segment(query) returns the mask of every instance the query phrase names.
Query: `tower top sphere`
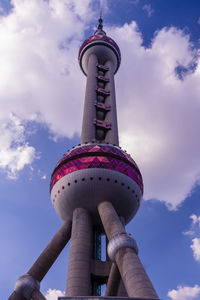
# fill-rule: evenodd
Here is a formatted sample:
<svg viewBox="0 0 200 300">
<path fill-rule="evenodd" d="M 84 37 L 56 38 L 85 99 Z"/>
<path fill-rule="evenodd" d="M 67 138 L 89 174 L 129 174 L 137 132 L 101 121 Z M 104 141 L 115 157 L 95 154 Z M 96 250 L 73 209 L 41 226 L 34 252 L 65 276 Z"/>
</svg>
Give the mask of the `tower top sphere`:
<svg viewBox="0 0 200 300">
<path fill-rule="evenodd" d="M 91 36 L 84 41 L 79 50 L 79 53 L 78 57 L 80 66 L 84 74 L 87 75 L 87 64 L 88 58 L 90 54 L 95 54 L 98 58 L 100 64 L 103 64 L 107 61 L 105 60 L 109 60 L 113 61 L 114 65 L 114 73 L 116 73 L 120 65 L 121 59 L 121 53 L 119 47 L 115 41 L 111 38 L 107 36 L 105 31 L 103 29 L 103 24 L 102 26 L 103 21 L 100 15 L 99 22 L 97 29 L 92 36 Z"/>
</svg>

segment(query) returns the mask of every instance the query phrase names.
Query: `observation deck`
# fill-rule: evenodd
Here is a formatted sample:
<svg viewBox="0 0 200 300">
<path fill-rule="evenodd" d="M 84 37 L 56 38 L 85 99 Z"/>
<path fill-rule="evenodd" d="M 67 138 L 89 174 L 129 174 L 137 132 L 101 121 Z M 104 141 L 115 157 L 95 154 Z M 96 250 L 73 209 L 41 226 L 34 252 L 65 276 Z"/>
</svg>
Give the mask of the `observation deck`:
<svg viewBox="0 0 200 300">
<path fill-rule="evenodd" d="M 86 39 L 80 47 L 78 57 L 80 66 L 84 74 L 87 75 L 84 69 L 82 61 L 84 55 L 87 50 L 92 47 L 101 45 L 105 46 L 113 51 L 117 59 L 117 65 L 114 73 L 116 73 L 120 65 L 121 61 L 121 53 L 119 47 L 115 41 L 113 39 L 106 35 L 106 33 L 103 29 L 102 20 L 100 17 L 99 21 L 99 25 L 98 28 L 94 33 L 93 35 Z"/>
</svg>

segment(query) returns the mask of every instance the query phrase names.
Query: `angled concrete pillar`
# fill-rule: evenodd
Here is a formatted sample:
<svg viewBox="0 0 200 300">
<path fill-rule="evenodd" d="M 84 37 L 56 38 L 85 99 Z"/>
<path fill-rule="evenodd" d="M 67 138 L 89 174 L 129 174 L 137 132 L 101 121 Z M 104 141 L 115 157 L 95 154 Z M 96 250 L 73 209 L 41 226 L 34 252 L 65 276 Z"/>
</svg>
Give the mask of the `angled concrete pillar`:
<svg viewBox="0 0 200 300">
<path fill-rule="evenodd" d="M 129 297 L 142 298 L 146 298 L 159 299 L 157 294 L 153 287 L 151 282 L 142 265 L 134 249 L 122 244 L 119 248 L 119 244 L 116 243 L 116 249 L 115 260 L 120 272 L 123 281 L 127 292 Z M 98 207 L 99 214 L 101 219 L 107 236 L 109 241 L 114 238 L 122 236 L 126 233 L 124 227 L 121 222 L 119 217 L 116 212 L 113 206 L 110 202 L 101 202 Z"/>
<path fill-rule="evenodd" d="M 55 261 L 69 240 L 70 239 L 71 231 L 71 222 L 66 221 L 57 232 L 47 246 L 27 273 L 34 277 L 37 281 L 41 281 L 44 277 Z"/>
<path fill-rule="evenodd" d="M 8 299 L 9 300 L 26 300 L 21 294 L 15 291 L 14 291 Z"/>
<path fill-rule="evenodd" d="M 67 243 L 70 238 L 71 232 L 71 222 L 66 221 L 57 232 L 44 250 L 26 274 L 20 277 L 16 282 L 14 291 L 8 300 L 26 300 L 31 297 L 34 300 L 42 300 L 46 298 L 42 295 L 39 290 L 39 283 L 43 278 L 51 267 Z"/>
<path fill-rule="evenodd" d="M 35 290 L 32 295 L 32 300 L 46 300 L 46 299 L 43 295 L 39 290 Z"/>
<path fill-rule="evenodd" d="M 108 280 L 105 293 L 105 296 L 116 296 L 118 291 L 119 286 L 121 278 L 118 268 L 116 264 L 117 263 L 112 263 L 112 264 Z"/>
<path fill-rule="evenodd" d="M 127 291 L 126 290 L 122 279 L 121 278 L 119 285 L 118 291 L 117 292 L 117 296 L 120 297 L 128 297 Z"/>
</svg>

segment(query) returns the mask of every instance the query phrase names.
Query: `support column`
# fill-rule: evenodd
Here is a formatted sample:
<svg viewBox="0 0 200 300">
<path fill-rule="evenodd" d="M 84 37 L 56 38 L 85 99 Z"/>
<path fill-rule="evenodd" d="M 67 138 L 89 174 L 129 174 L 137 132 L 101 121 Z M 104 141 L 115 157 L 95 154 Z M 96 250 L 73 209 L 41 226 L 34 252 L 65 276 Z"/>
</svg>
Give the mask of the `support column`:
<svg viewBox="0 0 200 300">
<path fill-rule="evenodd" d="M 89 214 L 86 209 L 80 208 L 76 208 L 73 213 L 72 232 L 71 239 L 70 252 L 67 281 L 66 296 L 87 296 L 91 295 L 91 285 L 90 272 L 91 268 L 92 236 L 92 227 L 91 220 Z"/>
<path fill-rule="evenodd" d="M 25 298 L 19 293 L 15 291 L 10 295 L 11 296 L 7 299 L 10 300 L 26 300 L 26 298 Z"/>
<path fill-rule="evenodd" d="M 63 249 L 69 240 L 70 239 L 71 231 L 71 223 L 72 222 L 66 221 L 57 232 L 47 246 L 27 273 L 40 282 L 44 277 L 51 267 Z"/>
<path fill-rule="evenodd" d="M 94 103 L 96 99 L 96 92 L 97 82 L 96 77 L 97 69 L 96 65 L 98 61 L 96 55 L 92 54 L 91 54 L 88 59 L 87 80 L 85 96 L 84 109 L 82 126 L 81 141 L 81 143 L 90 142 L 91 142 L 96 139 L 95 134 L 95 127 L 93 123 L 93 122 L 96 117 L 96 109 Z"/>
<path fill-rule="evenodd" d="M 71 222 L 66 221 L 61 227 L 41 254 L 26 274 L 22 276 L 16 281 L 14 291 L 8 300 L 24 300 L 32 298 L 34 300 L 41 300 L 46 298 L 40 293 L 39 288 L 40 284 L 39 283 L 43 278 L 51 267 L 67 243 L 70 238 L 71 232 Z"/>
<path fill-rule="evenodd" d="M 128 297 L 127 291 L 126 291 L 122 278 L 120 281 L 119 287 L 117 292 L 117 296 L 120 297 Z"/>
<path fill-rule="evenodd" d="M 32 295 L 32 300 L 46 300 L 46 299 L 43 295 L 39 290 L 35 290 Z"/>
<path fill-rule="evenodd" d="M 123 281 L 127 292 L 129 297 L 142 298 L 146 298 L 159 299 L 157 294 L 153 287 L 151 282 L 142 265 L 134 249 L 121 245 L 121 247 L 116 244 L 118 248 L 115 257 L 116 263 L 118 267 Z M 109 241 L 113 238 L 117 236 L 122 236 L 126 233 L 124 227 L 121 222 L 113 206 L 110 202 L 103 202 L 99 204 L 98 209 L 105 231 Z"/>
<path fill-rule="evenodd" d="M 105 293 L 105 296 L 117 296 L 117 294 L 121 278 L 117 265 L 113 262 L 111 268 L 109 276 Z"/>
</svg>

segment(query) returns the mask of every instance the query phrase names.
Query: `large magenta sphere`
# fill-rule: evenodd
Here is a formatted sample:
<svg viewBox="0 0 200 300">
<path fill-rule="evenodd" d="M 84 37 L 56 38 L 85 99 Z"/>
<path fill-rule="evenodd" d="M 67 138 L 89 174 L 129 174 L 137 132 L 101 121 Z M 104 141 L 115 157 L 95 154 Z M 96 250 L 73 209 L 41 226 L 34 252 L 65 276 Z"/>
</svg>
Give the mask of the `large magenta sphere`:
<svg viewBox="0 0 200 300">
<path fill-rule="evenodd" d="M 84 144 L 73 149 L 66 153 L 58 163 L 52 175 L 50 189 L 52 202 L 56 211 L 62 220 L 67 220 L 72 219 L 73 210 L 77 207 L 82 207 L 88 209 L 97 224 L 99 221 L 97 209 L 98 204 L 103 201 L 108 201 L 112 202 L 119 216 L 124 217 L 126 224 L 135 214 L 139 207 L 143 192 L 143 183 L 141 174 L 134 160 L 125 152 L 118 147 L 108 144 Z"/>
</svg>

